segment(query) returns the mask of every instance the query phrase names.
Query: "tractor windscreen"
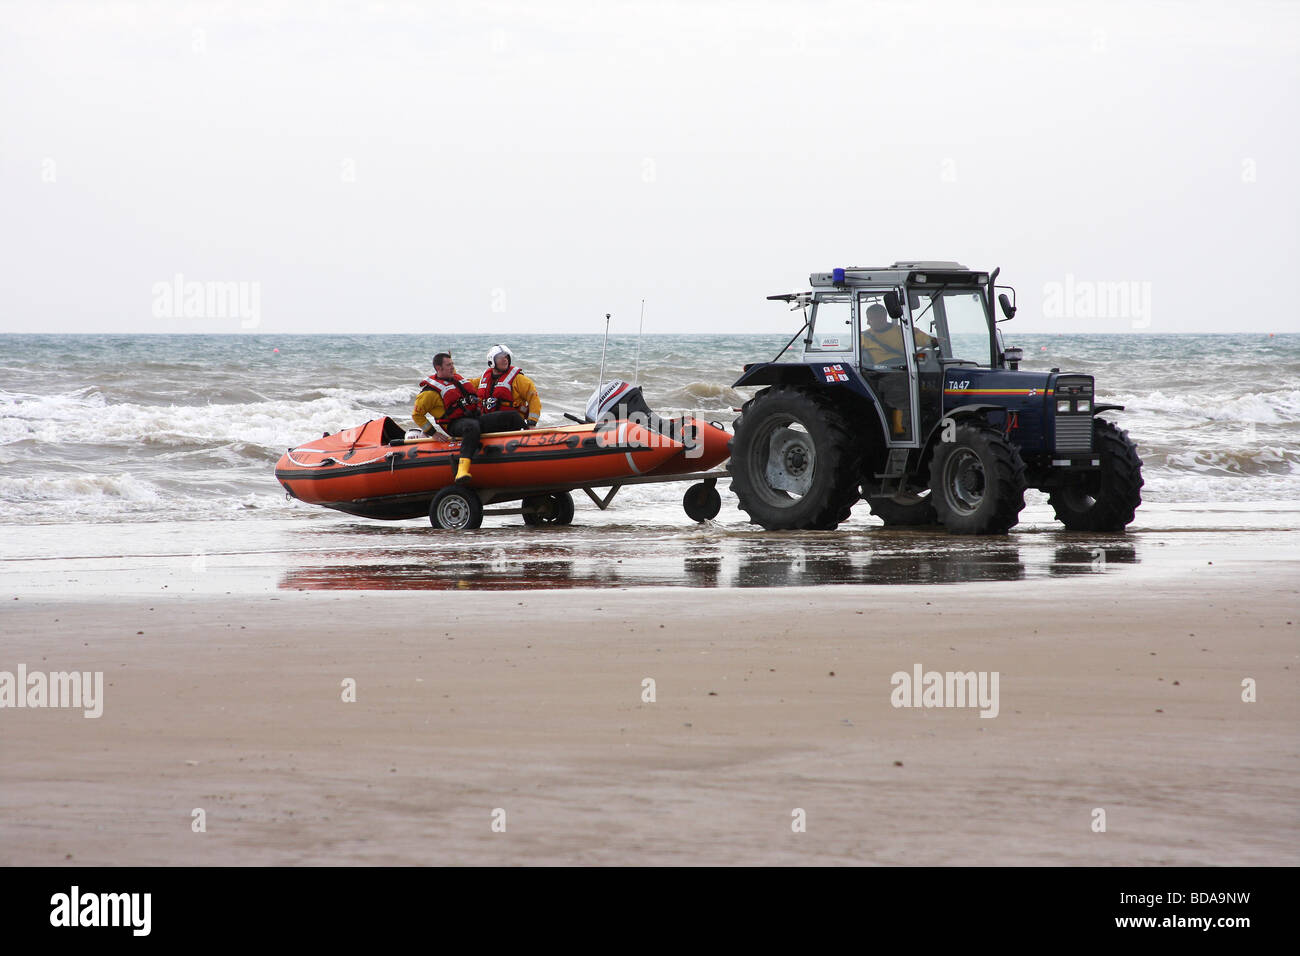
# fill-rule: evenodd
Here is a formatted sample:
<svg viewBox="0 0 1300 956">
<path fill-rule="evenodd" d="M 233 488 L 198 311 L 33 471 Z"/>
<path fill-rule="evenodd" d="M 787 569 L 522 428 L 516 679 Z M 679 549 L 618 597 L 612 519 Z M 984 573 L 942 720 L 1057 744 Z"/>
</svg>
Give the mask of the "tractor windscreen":
<svg viewBox="0 0 1300 956">
<path fill-rule="evenodd" d="M 929 335 L 938 341 L 941 353 L 945 358 L 963 360 L 980 365 L 990 365 L 992 361 L 989 326 L 982 293 L 979 289 L 955 289 L 945 286 L 935 290 L 913 290 L 912 298 L 915 332 Z M 918 344 L 923 344 L 918 333 Z"/>
</svg>

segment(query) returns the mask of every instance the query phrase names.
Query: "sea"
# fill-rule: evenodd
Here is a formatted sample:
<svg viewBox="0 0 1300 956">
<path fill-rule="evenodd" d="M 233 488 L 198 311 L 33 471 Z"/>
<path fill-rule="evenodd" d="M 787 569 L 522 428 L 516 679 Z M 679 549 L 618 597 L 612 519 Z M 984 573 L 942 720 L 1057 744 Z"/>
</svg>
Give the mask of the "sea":
<svg viewBox="0 0 1300 956">
<path fill-rule="evenodd" d="M 9 335 L 0 335 L 0 567 L 14 593 L 135 593 L 163 587 L 199 592 L 324 588 L 355 589 L 690 586 L 732 587 L 1018 580 L 1063 574 L 1132 573 L 1162 535 L 1253 533 L 1261 544 L 1291 547 L 1300 528 L 1300 335 L 1026 334 L 1007 338 L 1023 349 L 1025 369 L 1076 371 L 1096 376 L 1098 400 L 1126 406 L 1110 416 L 1131 434 L 1144 462 L 1143 506 L 1127 534 L 1091 537 L 1062 532 L 1042 494 L 1030 492 L 1020 526 L 997 539 L 956 539 L 941 533 L 884 529 L 862 503 L 837 533 L 769 533 L 749 524 L 723 481 L 723 508 L 716 520 L 697 525 L 681 509 L 682 483 L 625 487 L 604 511 L 579 491 L 572 527 L 525 528 L 518 516 L 488 516 L 481 530 L 456 534 L 457 562 L 442 558 L 450 532 L 433 531 L 426 519 L 376 523 L 288 499 L 272 472 L 285 449 L 385 414 L 408 425 L 412 403 L 435 351 L 451 350 L 463 375 L 477 374 L 495 337 L 464 335 Z M 506 340 L 517 362 L 536 382 L 543 401 L 542 424 L 565 424 L 564 412 L 580 415 L 600 376 L 637 381 L 652 409 L 664 415 L 692 414 L 728 426 L 752 390 L 731 387 L 745 363 L 774 358 L 786 335 L 624 335 L 517 335 Z"/>
</svg>

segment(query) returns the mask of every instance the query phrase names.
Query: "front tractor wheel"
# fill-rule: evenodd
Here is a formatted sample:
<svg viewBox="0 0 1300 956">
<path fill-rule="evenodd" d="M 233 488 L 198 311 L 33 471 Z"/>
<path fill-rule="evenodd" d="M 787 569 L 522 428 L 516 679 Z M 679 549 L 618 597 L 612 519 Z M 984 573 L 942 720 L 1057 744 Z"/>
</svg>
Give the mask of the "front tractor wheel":
<svg viewBox="0 0 1300 956">
<path fill-rule="evenodd" d="M 964 424 L 957 427 L 954 441 L 937 444 L 931 465 L 930 480 L 930 499 L 939 522 L 952 534 L 1002 534 L 1016 524 L 1024 505 L 1025 467 L 1016 448 L 997 430 L 981 424 Z"/>
<path fill-rule="evenodd" d="M 832 401 L 820 393 L 780 385 L 758 394 L 747 406 L 730 443 L 732 484 L 740 509 L 748 513 L 751 521 L 769 530 L 810 529 L 831 530 L 850 515 L 852 504 L 857 500 L 861 450 L 844 415 Z"/>
<path fill-rule="evenodd" d="M 1141 500 L 1140 490 L 1144 483 L 1141 473 L 1142 462 L 1133 443 L 1126 432 L 1106 420 L 1094 419 L 1093 446 L 1100 462 L 1099 470 L 1086 473 L 1071 484 L 1049 492 L 1049 503 L 1053 506 L 1056 516 L 1069 531 L 1119 532 L 1132 522 Z"/>
</svg>

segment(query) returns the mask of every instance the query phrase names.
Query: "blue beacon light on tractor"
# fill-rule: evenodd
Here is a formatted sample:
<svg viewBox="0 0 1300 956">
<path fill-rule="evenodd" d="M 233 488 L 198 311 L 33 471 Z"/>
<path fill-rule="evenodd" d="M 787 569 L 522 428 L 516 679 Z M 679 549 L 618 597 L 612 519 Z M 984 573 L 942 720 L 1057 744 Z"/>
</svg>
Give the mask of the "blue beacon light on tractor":
<svg viewBox="0 0 1300 956">
<path fill-rule="evenodd" d="M 832 272 L 832 278 L 835 285 L 842 285 L 845 281 L 845 268 L 834 268 Z"/>
</svg>

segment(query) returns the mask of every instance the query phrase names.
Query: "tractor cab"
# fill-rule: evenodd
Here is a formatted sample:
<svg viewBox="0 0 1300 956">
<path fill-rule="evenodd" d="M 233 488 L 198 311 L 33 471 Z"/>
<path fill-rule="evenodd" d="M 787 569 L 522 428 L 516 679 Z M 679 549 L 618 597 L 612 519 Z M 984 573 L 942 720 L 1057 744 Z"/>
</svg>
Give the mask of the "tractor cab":
<svg viewBox="0 0 1300 956">
<path fill-rule="evenodd" d="M 848 370 L 855 370 L 877 399 L 886 440 L 893 447 L 916 448 L 942 417 L 945 369 L 963 365 L 990 367 L 1001 364 L 990 306 L 990 274 L 972 271 L 955 262 L 897 262 L 886 268 L 846 268 L 811 275 L 812 292 L 768 297 L 804 309 L 806 320 L 801 352 L 790 354 L 788 360 L 815 367 L 828 384 L 856 379 Z"/>
</svg>

